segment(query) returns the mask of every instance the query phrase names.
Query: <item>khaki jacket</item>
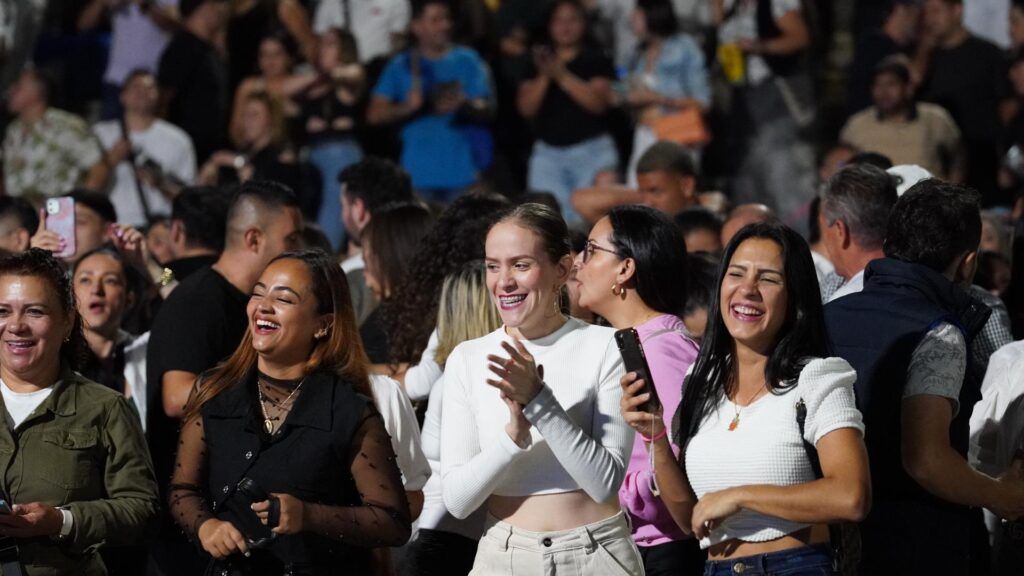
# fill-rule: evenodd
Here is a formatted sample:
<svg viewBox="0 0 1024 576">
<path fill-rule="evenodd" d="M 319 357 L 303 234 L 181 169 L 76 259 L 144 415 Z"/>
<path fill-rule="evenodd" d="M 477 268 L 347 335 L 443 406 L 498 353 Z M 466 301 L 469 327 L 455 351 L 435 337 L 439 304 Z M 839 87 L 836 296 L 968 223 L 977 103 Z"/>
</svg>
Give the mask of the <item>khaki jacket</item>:
<svg viewBox="0 0 1024 576">
<path fill-rule="evenodd" d="M 48 398 L 19 426 L 12 431 L 9 422 L 0 424 L 0 488 L 10 504 L 38 502 L 69 509 L 74 517 L 73 528 L 69 536 L 61 542 L 46 537 L 19 541 L 21 560 L 29 576 L 81 575 L 90 576 L 107 574 L 97 552 L 100 543 L 110 546 L 140 543 L 157 514 L 159 498 L 150 457 L 139 419 L 125 397 L 66 369 Z M 6 416 L 6 408 L 0 414 Z"/>
</svg>

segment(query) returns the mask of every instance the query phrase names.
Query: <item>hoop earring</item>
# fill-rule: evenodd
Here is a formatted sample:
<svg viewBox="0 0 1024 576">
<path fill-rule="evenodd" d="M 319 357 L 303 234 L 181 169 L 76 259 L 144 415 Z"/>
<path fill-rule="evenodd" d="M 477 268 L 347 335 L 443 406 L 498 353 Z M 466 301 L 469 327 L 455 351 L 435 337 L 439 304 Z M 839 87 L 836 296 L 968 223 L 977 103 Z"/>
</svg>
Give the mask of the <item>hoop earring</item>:
<svg viewBox="0 0 1024 576">
<path fill-rule="evenodd" d="M 611 288 L 611 293 L 615 296 L 619 296 L 624 293 L 624 289 L 618 284 L 613 284 Z"/>
</svg>

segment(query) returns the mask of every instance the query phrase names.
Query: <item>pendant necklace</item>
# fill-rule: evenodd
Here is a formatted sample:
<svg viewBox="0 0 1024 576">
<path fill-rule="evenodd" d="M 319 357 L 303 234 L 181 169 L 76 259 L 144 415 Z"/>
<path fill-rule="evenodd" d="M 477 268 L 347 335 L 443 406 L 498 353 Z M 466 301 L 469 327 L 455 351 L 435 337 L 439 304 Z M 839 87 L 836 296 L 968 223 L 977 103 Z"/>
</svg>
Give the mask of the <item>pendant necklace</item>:
<svg viewBox="0 0 1024 576">
<path fill-rule="evenodd" d="M 733 402 L 735 414 L 728 427 L 728 431 L 733 431 L 738 427 L 740 420 L 741 407 L 735 402 Z M 766 388 L 762 387 L 751 397 L 743 408 L 749 407 Z"/>
<path fill-rule="evenodd" d="M 266 433 L 272 435 L 274 432 L 274 426 L 273 421 L 280 418 L 280 413 L 274 420 L 269 416 L 262 388 L 263 383 L 258 380 L 257 385 L 258 397 L 261 410 L 264 420 L 264 426 Z M 303 379 L 283 401 L 276 404 L 283 412 L 283 409 L 299 390 L 304 382 Z"/>
</svg>

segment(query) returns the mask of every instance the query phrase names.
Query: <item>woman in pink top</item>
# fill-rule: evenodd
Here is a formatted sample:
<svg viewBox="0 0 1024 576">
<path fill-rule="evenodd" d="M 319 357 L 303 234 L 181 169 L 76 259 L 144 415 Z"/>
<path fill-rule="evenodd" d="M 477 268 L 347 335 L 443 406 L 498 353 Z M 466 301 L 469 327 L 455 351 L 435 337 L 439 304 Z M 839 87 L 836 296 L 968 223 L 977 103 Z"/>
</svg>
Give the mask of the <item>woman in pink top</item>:
<svg viewBox="0 0 1024 576">
<path fill-rule="evenodd" d="M 681 401 L 684 376 L 697 355 L 698 349 L 679 317 L 684 311 L 687 295 L 687 252 L 682 233 L 673 222 L 660 212 L 647 206 L 619 206 L 595 224 L 584 249 L 577 258 L 576 279 L 580 305 L 601 316 L 617 329 L 633 327 L 638 332 L 665 414 L 672 414 Z M 655 492 L 655 478 L 644 442 L 649 439 L 637 434 L 625 479 L 619 493 L 620 503 L 632 521 L 633 537 L 640 550 L 647 576 L 701 574 L 705 557 L 696 542 L 683 534 Z"/>
</svg>

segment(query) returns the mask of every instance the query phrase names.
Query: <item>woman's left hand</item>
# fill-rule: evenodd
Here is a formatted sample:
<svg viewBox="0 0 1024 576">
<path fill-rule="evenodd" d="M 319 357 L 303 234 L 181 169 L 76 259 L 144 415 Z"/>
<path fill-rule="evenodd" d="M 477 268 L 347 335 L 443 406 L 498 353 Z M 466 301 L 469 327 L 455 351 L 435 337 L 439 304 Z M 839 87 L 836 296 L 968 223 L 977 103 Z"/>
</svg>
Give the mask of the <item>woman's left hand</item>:
<svg viewBox="0 0 1024 576">
<path fill-rule="evenodd" d="M 525 407 L 540 391 L 543 385 L 542 376 L 537 367 L 532 356 L 518 339 L 514 339 L 514 346 L 506 342 L 502 342 L 502 348 L 509 354 L 509 358 L 505 358 L 495 355 L 487 355 L 489 370 L 499 379 L 487 379 L 487 383 L 498 389 L 508 398 Z"/>
<path fill-rule="evenodd" d="M 12 506 L 12 514 L 0 514 L 0 535 L 19 538 L 25 538 L 45 536 L 55 536 L 59 534 L 63 525 L 63 514 L 55 507 L 37 502 Z"/>
<path fill-rule="evenodd" d="M 703 538 L 708 536 L 711 530 L 717 527 L 727 518 L 735 514 L 741 510 L 735 489 L 727 489 L 706 494 L 697 502 L 692 515 L 692 527 L 694 535 L 698 538 Z"/>
<path fill-rule="evenodd" d="M 304 531 L 305 517 L 305 506 L 303 501 L 288 494 L 271 493 L 271 495 L 279 500 L 279 512 L 278 525 L 271 530 L 277 534 L 296 534 Z M 266 500 L 252 505 L 252 509 L 264 525 L 268 524 L 270 501 Z"/>
</svg>

